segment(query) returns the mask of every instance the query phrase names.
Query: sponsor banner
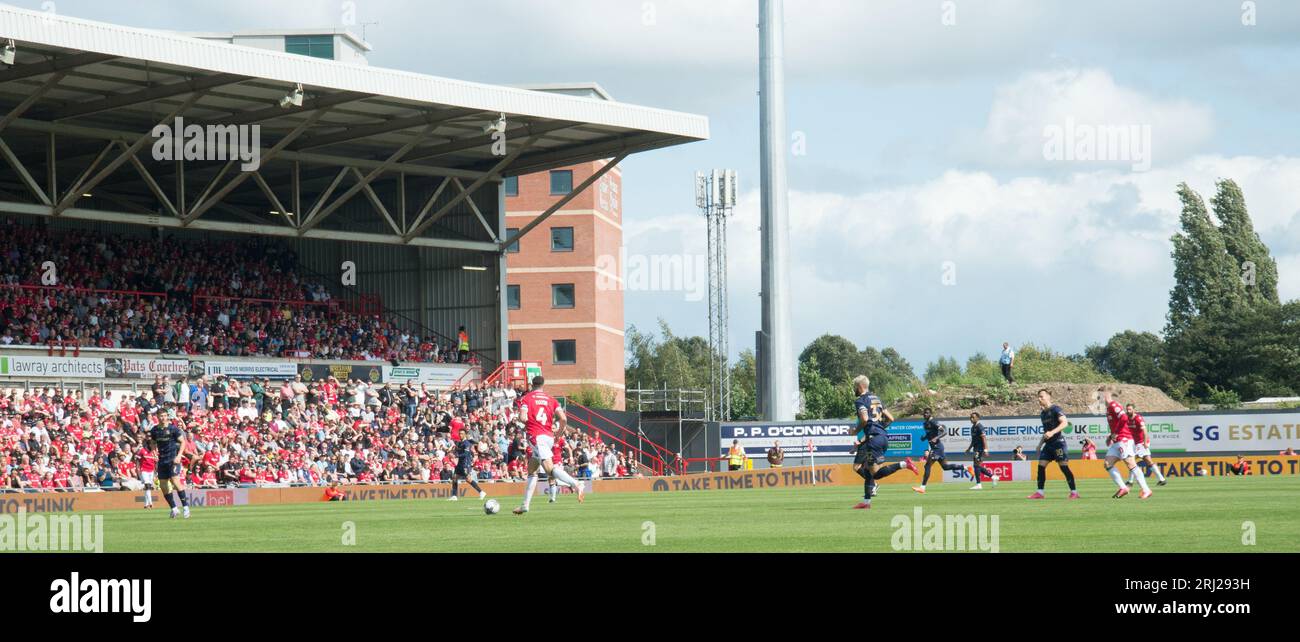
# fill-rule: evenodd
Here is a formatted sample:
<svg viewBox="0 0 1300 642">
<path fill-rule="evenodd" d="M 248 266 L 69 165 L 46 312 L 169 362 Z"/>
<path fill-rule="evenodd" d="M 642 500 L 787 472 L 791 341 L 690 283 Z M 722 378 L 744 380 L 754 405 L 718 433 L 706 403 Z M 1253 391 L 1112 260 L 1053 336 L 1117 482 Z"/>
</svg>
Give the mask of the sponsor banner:
<svg viewBox="0 0 1300 642">
<path fill-rule="evenodd" d="M 151 379 L 159 375 L 175 377 L 187 376 L 190 372 L 190 364 L 189 360 L 171 359 L 143 359 L 121 358 L 107 358 L 105 362 L 105 377 L 113 379 L 128 378 L 146 378 Z"/>
<path fill-rule="evenodd" d="M 848 463 L 818 466 L 708 473 L 669 477 L 584 481 L 589 492 L 610 493 L 710 492 L 731 490 L 828 486 L 862 488 L 862 479 Z M 63 493 L 0 493 L 0 514 L 12 514 L 21 509 L 34 513 L 138 509 L 143 501 L 139 492 L 67 492 Z M 191 490 L 192 497 L 201 497 L 203 507 L 308 503 L 324 501 L 325 487 L 261 488 Z M 348 501 L 410 500 L 436 500 L 450 497 L 450 483 L 422 483 L 406 485 L 364 485 L 342 486 Z M 1232 477 L 1228 469 L 1236 457 L 1180 457 L 1155 459 L 1169 479 L 1183 477 Z M 1274 456 L 1248 457 L 1252 476 L 1300 476 L 1300 457 Z M 483 487 L 491 498 L 514 500 L 523 494 L 525 484 L 517 482 L 484 482 Z M 1036 461 L 987 462 L 989 468 L 1010 466 L 1012 481 L 1033 481 L 1037 473 Z M 1102 460 L 1071 461 L 1071 468 L 1077 479 L 1108 479 Z M 916 484 L 916 476 L 896 474 L 878 481 L 882 484 Z M 1046 472 L 1049 480 L 1063 480 L 1057 466 L 1049 465 Z M 971 483 L 969 477 L 935 476 L 946 482 Z M 473 491 L 465 483 L 462 495 L 468 498 Z"/>
<path fill-rule="evenodd" d="M 812 421 L 795 423 L 725 423 L 721 425 L 720 456 L 726 456 L 733 441 L 737 440 L 750 459 L 763 459 L 775 441 L 787 452 L 787 457 L 797 452 L 805 452 L 810 439 L 817 456 L 848 456 L 855 440 L 855 423 L 847 421 Z"/>
<path fill-rule="evenodd" d="M 721 425 L 720 456 L 727 456 L 733 440 L 737 440 L 751 459 L 763 459 L 775 441 L 787 452 L 787 456 L 806 453 L 808 443 L 810 439 L 817 456 L 849 457 L 856 438 L 856 421 L 844 421 L 811 421 L 791 423 L 730 423 Z M 891 424 L 887 430 L 888 446 L 887 455 L 891 457 L 920 456 L 926 449 L 922 421 L 900 421 Z"/>
<path fill-rule="evenodd" d="M 220 374 L 241 379 L 266 377 L 274 379 L 291 379 L 298 374 L 297 365 L 291 362 L 233 362 L 211 361 L 191 361 L 190 375 L 201 374 L 212 376 Z"/>
<path fill-rule="evenodd" d="M 1300 410 L 1203 413 L 1152 414 L 1144 416 L 1153 451 L 1166 453 L 1232 451 L 1280 451 L 1290 447 L 1300 447 Z M 1031 458 L 1043 431 L 1039 417 L 982 419 L 990 453 L 1010 453 L 1019 444 Z M 1099 455 L 1105 452 L 1109 428 L 1105 417 L 1096 415 L 1068 415 L 1069 424 L 1065 432 L 1071 454 L 1082 454 L 1082 439 L 1088 438 L 1097 446 Z M 970 424 L 968 419 L 948 419 L 939 421 L 945 428 L 944 446 L 952 454 L 963 451 L 970 444 Z"/>
<path fill-rule="evenodd" d="M 379 383 L 383 380 L 381 366 L 354 365 L 340 364 L 325 365 L 315 364 L 306 364 L 298 366 L 298 371 L 304 383 L 323 382 L 332 376 L 342 383 L 353 379 L 373 383 Z"/>
<path fill-rule="evenodd" d="M 850 476 L 856 477 L 860 486 L 862 478 L 842 469 L 852 468 L 844 465 L 781 469 L 763 469 L 656 478 L 651 485 L 650 492 L 688 492 L 751 489 L 808 487 L 816 485 L 843 485 L 843 481 Z"/>
<path fill-rule="evenodd" d="M 1234 477 L 1229 468 L 1236 461 L 1236 457 L 1174 457 L 1166 458 L 1157 456 L 1152 458 L 1167 478 L 1172 479 L 1183 477 Z M 1291 476 L 1300 475 L 1300 457 L 1272 456 L 1248 456 L 1244 459 L 1249 463 L 1250 476 Z M 1077 461 L 1071 460 L 1070 467 L 1076 478 L 1109 478 L 1102 460 L 1087 460 Z M 1064 479 L 1057 466 L 1049 464 L 1047 468 L 1047 479 L 1052 480 Z M 1124 464 L 1119 464 L 1121 472 L 1125 471 Z M 1153 475 L 1147 480 L 1155 480 Z"/>
<path fill-rule="evenodd" d="M 101 358 L 48 357 L 4 356 L 0 360 L 0 376 L 19 377 L 80 378 L 101 379 L 105 377 L 105 360 Z"/>
<path fill-rule="evenodd" d="M 1163 421 L 1170 421 L 1184 441 L 1188 452 L 1282 450 L 1289 448 L 1300 448 L 1300 410 L 1283 411 L 1198 415 L 1193 417 L 1156 417 Z M 1153 447 L 1156 442 L 1153 435 Z"/>
<path fill-rule="evenodd" d="M 1032 469 L 1029 461 L 984 461 L 982 466 L 999 476 L 999 481 L 1031 481 L 1036 479 L 1036 469 Z M 946 482 L 955 482 L 974 483 L 974 479 L 964 467 L 961 471 L 944 471 L 942 479 Z M 981 475 L 980 482 L 990 482 L 991 478 L 986 475 Z M 917 466 L 924 466 L 919 461 Z"/>
<path fill-rule="evenodd" d="M 382 366 L 382 378 L 383 382 L 404 383 L 411 380 L 418 384 L 424 384 L 439 388 L 447 388 L 453 386 L 463 379 L 473 366 L 459 364 L 437 364 L 417 366 Z"/>
</svg>

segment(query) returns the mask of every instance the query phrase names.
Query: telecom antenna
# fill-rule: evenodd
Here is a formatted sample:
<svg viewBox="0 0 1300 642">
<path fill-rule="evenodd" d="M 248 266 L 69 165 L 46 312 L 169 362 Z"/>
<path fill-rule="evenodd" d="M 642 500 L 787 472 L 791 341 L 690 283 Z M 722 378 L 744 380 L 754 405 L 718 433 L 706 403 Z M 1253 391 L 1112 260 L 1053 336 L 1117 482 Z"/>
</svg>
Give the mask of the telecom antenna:
<svg viewBox="0 0 1300 642">
<path fill-rule="evenodd" d="M 733 170 L 715 170 L 707 174 L 696 172 L 696 204 L 706 219 L 708 252 L 709 304 L 710 393 L 708 413 L 711 421 L 728 421 L 731 417 L 731 374 L 729 360 L 729 313 L 727 287 L 727 218 L 733 214 L 737 203 L 737 173 Z"/>
</svg>

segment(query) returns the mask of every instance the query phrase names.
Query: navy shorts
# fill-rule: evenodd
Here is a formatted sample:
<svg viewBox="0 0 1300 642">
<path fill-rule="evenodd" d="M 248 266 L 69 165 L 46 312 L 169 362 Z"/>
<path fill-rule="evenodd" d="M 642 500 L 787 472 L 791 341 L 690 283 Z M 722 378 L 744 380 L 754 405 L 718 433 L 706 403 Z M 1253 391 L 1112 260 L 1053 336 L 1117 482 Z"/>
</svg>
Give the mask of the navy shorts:
<svg viewBox="0 0 1300 642">
<path fill-rule="evenodd" d="M 866 464 L 871 465 L 883 463 L 885 459 L 888 446 L 887 436 L 883 434 L 870 436 L 867 441 L 858 446 L 854 461 L 856 465 Z"/>
<path fill-rule="evenodd" d="M 158 480 L 169 480 L 177 477 L 181 477 L 183 473 L 179 464 L 172 462 L 159 462 L 156 471 Z"/>
<path fill-rule="evenodd" d="M 458 464 L 455 470 L 455 474 L 461 477 L 470 478 L 474 473 L 472 466 L 465 464 Z"/>
<path fill-rule="evenodd" d="M 929 444 L 930 451 L 928 458 L 931 460 L 937 460 L 946 459 L 945 448 L 941 442 L 937 444 Z"/>
<path fill-rule="evenodd" d="M 1056 462 L 1060 464 L 1065 464 L 1069 462 L 1068 454 L 1068 450 L 1065 443 L 1061 442 L 1054 443 L 1050 442 L 1043 446 L 1038 457 L 1040 462 Z"/>
</svg>

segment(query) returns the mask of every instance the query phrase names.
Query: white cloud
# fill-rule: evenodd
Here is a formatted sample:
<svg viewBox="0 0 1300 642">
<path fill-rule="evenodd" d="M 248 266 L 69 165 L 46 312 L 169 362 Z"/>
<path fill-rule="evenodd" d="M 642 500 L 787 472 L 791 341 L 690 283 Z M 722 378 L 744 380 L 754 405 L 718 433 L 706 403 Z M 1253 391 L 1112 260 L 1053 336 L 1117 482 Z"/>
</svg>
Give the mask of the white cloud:
<svg viewBox="0 0 1300 642">
<path fill-rule="evenodd" d="M 1270 227 L 1300 209 L 1300 195 L 1282 186 L 1300 184 L 1300 158 L 1255 159 L 1199 156 L 1177 165 L 1143 173 L 1101 171 L 1058 177 L 1024 177 L 1000 180 L 984 172 L 949 171 L 929 181 L 855 194 L 791 193 L 791 277 L 796 347 L 826 332 L 842 334 L 862 344 L 897 346 L 917 367 L 941 353 L 964 357 L 979 350 L 991 351 L 1003 340 L 1041 342 L 1059 350 L 1076 351 L 1126 329 L 1160 332 L 1172 279 L 1169 238 L 1179 227 L 1175 184 L 1185 180 L 1209 200 L 1217 177 L 1232 178 L 1241 184 L 1257 227 L 1268 244 Z M 733 350 L 749 347 L 758 321 L 759 261 L 758 194 L 746 193 L 729 230 Z M 696 214 L 685 213 L 628 224 L 625 240 L 630 252 L 705 252 L 704 221 Z M 682 295 L 628 293 L 628 320 L 644 326 L 664 316 L 677 331 L 703 334 L 703 304 L 682 304 Z M 1300 253 L 1278 255 L 1283 297 L 1300 296 Z M 957 265 L 957 283 L 950 287 L 940 282 L 946 260 Z"/>
<path fill-rule="evenodd" d="M 1015 81 L 998 89 L 974 155 L 991 164 L 1006 166 L 1047 166 L 1078 158 L 1072 155 L 1053 156 L 1045 148 L 1049 142 L 1061 144 L 1067 154 L 1081 149 L 1087 137 L 1093 136 L 1095 145 L 1091 156 L 1070 164 L 1071 169 L 1087 169 L 1102 166 L 1127 166 L 1142 170 L 1149 159 L 1158 165 L 1169 165 L 1185 158 L 1211 137 L 1213 130 L 1213 116 L 1209 108 L 1179 99 L 1163 99 L 1116 83 L 1109 72 L 1099 69 L 1059 69 L 1026 73 Z M 1129 144 L 1107 150 L 1108 132 L 1122 135 Z"/>
</svg>

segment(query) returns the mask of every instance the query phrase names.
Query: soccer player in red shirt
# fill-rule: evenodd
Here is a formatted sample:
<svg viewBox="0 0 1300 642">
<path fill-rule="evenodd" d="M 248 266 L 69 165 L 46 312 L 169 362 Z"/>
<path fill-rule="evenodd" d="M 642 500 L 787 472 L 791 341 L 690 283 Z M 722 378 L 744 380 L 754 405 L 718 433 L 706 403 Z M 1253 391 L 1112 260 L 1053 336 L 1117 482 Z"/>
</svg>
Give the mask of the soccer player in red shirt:
<svg viewBox="0 0 1300 642">
<path fill-rule="evenodd" d="M 1113 497 L 1119 499 L 1129 494 L 1129 490 L 1116 466 L 1117 461 L 1123 460 L 1131 473 L 1137 470 L 1133 434 L 1123 407 L 1111 397 L 1115 394 L 1107 387 L 1103 386 L 1098 390 L 1105 405 L 1110 432 L 1107 441 L 1109 447 L 1105 459 L 1105 467 L 1118 489 Z M 1146 499 L 1152 495 L 1144 476 L 1139 474 L 1137 480 L 1142 489 L 1139 498 Z"/>
<path fill-rule="evenodd" d="M 153 507 L 152 492 L 154 481 L 154 475 L 156 470 L 158 458 L 154 451 L 146 447 L 141 447 L 136 454 L 140 472 L 140 479 L 144 488 L 144 508 L 149 509 Z"/>
<path fill-rule="evenodd" d="M 563 434 L 556 435 L 554 446 L 552 449 L 552 470 L 558 469 L 563 471 L 563 460 L 564 452 L 567 446 Z M 548 503 L 556 503 L 558 494 L 561 483 L 552 474 L 548 476 L 548 492 L 549 498 Z"/>
<path fill-rule="evenodd" d="M 578 503 L 584 502 L 584 490 L 580 484 L 561 468 L 554 467 L 552 459 L 554 442 L 553 422 L 557 422 L 562 433 L 567 426 L 567 417 L 555 399 L 543 391 L 544 378 L 539 375 L 532 380 L 532 389 L 519 400 L 518 405 L 525 419 L 525 426 L 530 447 L 529 474 L 523 504 L 512 512 L 517 515 L 525 515 L 529 510 L 532 496 L 539 480 L 537 470 L 539 466 L 544 469 L 548 476 L 555 476 L 558 481 L 566 483 L 576 490 Z"/>
<path fill-rule="evenodd" d="M 1165 477 L 1153 460 L 1149 449 L 1150 437 L 1145 428 L 1145 420 L 1136 410 L 1134 404 L 1128 403 L 1126 407 L 1130 428 L 1133 434 L 1135 443 L 1134 447 L 1136 458 L 1147 465 L 1154 473 L 1157 478 L 1157 484 L 1161 486 L 1166 485 L 1167 481 Z M 1142 474 L 1140 469 L 1131 471 L 1128 485 L 1135 483 L 1135 477 Z"/>
</svg>

